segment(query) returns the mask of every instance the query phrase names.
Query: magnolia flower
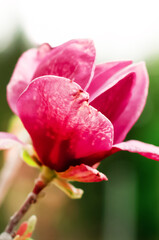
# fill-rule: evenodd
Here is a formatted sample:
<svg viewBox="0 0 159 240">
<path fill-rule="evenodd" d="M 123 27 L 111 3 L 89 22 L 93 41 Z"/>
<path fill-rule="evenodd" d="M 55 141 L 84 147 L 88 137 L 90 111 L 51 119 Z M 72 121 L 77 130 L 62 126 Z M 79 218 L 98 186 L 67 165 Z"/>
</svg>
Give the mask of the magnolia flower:
<svg viewBox="0 0 159 240">
<path fill-rule="evenodd" d="M 25 128 L 30 135 L 35 153 L 34 158 L 38 164 L 46 166 L 56 171 L 57 176 L 61 179 L 73 180 L 83 182 L 97 182 L 108 178 L 97 170 L 98 163 L 106 157 L 120 150 L 135 152 L 140 154 L 150 159 L 159 160 L 159 147 L 144 143 L 134 140 L 123 142 L 127 134 L 139 117 L 144 107 L 146 101 L 148 90 L 148 74 L 144 63 L 133 64 L 129 61 L 112 62 L 95 65 L 95 50 L 92 40 L 78 40 L 70 41 L 54 48 L 47 44 L 44 44 L 36 49 L 34 48 L 24 52 L 18 61 L 10 81 L 7 88 L 7 95 L 8 103 L 13 111 L 21 120 Z M 25 144 L 9 133 L 0 133 L 0 149 L 6 149 L 18 144 L 25 148 Z"/>
</svg>

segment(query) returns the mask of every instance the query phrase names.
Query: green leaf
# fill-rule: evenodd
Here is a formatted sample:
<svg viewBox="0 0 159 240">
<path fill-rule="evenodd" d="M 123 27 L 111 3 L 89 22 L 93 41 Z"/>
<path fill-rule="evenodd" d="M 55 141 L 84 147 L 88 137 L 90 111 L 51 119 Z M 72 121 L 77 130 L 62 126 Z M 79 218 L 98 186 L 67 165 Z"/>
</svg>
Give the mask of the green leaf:
<svg viewBox="0 0 159 240">
<path fill-rule="evenodd" d="M 34 215 L 33 215 L 29 218 L 28 223 L 27 234 L 29 232 L 33 232 L 34 231 L 37 220 L 37 217 Z"/>
</svg>

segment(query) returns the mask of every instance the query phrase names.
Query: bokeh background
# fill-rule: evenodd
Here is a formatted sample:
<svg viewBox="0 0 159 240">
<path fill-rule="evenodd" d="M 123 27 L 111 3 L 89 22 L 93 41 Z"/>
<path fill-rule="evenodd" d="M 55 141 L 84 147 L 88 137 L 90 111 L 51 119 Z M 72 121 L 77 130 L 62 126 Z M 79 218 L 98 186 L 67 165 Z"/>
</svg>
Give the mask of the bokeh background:
<svg viewBox="0 0 159 240">
<path fill-rule="evenodd" d="M 0 0 L 0 131 L 6 131 L 12 113 L 7 104 L 6 97 L 6 87 L 18 58 L 24 50 L 48 41 L 53 47 L 73 38 L 93 38 L 97 51 L 97 62 L 128 59 L 139 61 L 145 61 L 148 69 L 150 80 L 149 94 L 146 106 L 140 118 L 128 135 L 126 139 L 135 139 L 154 144 L 159 146 L 159 17 L 158 13 L 159 5 L 158 1 L 142 0 L 110 0 L 82 0 L 78 1 L 68 0 L 44 1 L 30 0 L 26 1 Z M 52 185 L 46 191 L 46 197 L 40 200 L 38 204 L 31 209 L 25 219 L 32 214 L 37 214 L 38 222 L 34 236 L 35 240 L 126 240 L 159 240 L 159 163 L 145 158 L 136 154 L 122 152 L 110 157 L 104 160 L 98 168 L 110 178 L 108 182 L 86 184 L 76 183 L 76 186 L 84 189 L 85 193 L 81 200 L 71 200 Z M 34 180 L 37 175 L 37 171 L 23 164 L 6 197 L 0 208 L 0 231 L 2 232 L 10 217 L 18 208 L 32 188 Z M 4 165 L 2 152 L 0 158 L 0 167 Z"/>
</svg>

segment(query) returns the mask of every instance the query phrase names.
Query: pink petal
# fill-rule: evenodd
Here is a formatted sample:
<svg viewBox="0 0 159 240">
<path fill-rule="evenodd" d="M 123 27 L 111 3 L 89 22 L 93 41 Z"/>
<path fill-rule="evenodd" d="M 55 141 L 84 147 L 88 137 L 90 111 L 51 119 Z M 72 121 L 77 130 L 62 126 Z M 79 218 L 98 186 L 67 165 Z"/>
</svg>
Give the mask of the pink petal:
<svg viewBox="0 0 159 240">
<path fill-rule="evenodd" d="M 95 109 L 88 105 L 88 96 L 86 92 L 83 92 L 79 85 L 67 79 L 53 76 L 44 76 L 32 81 L 28 87 L 19 98 L 17 106 L 20 117 L 25 127 L 29 133 L 33 141 L 33 144 L 39 156 L 42 163 L 57 171 L 64 171 L 71 165 L 76 165 L 76 159 L 88 156 L 93 154 L 111 149 L 113 140 L 113 126 L 107 118 Z"/>
<path fill-rule="evenodd" d="M 17 138 L 15 138 L 17 137 L 13 135 L 5 132 L 0 132 L 0 150 L 3 150 L 11 148 L 16 145 L 23 145 L 23 143 Z"/>
<path fill-rule="evenodd" d="M 102 88 L 103 90 L 103 84 L 105 85 L 110 84 L 110 78 L 115 74 L 132 63 L 132 61 L 118 61 L 116 62 L 110 62 L 102 64 L 96 65 L 95 69 L 94 76 L 90 84 L 86 90 L 90 95 L 90 101 L 96 97 L 97 96 L 98 96 L 101 90 Z"/>
<path fill-rule="evenodd" d="M 69 169 L 64 172 L 58 173 L 58 176 L 62 178 L 64 178 L 71 181 L 86 182 L 99 182 L 104 180 L 108 180 L 106 176 L 102 173 L 98 171 L 98 170 L 84 164 L 80 164 L 82 165 L 73 166 L 69 167 Z"/>
<path fill-rule="evenodd" d="M 100 89 L 97 94 L 98 96 L 90 102 L 91 105 L 103 113 L 107 117 L 108 117 L 113 124 L 114 128 L 114 143 L 117 143 L 123 141 L 129 131 L 139 117 L 145 105 L 146 100 L 148 91 L 148 76 L 146 68 L 144 63 L 137 64 L 133 64 L 114 75 L 109 79 L 109 83 L 103 84 L 103 88 Z"/>
<path fill-rule="evenodd" d="M 33 79 L 41 76 L 48 75 L 54 75 L 63 77 L 68 78 L 77 83 L 84 89 L 86 86 L 91 80 L 92 75 L 94 69 L 93 69 L 95 58 L 95 50 L 93 42 L 90 40 L 77 39 L 79 40 L 73 40 L 68 42 L 53 49 L 43 60 L 38 67 L 33 77 Z"/>
<path fill-rule="evenodd" d="M 43 44 L 37 49 L 31 49 L 23 53 L 21 57 L 19 59 L 17 63 L 13 73 L 10 81 L 7 87 L 7 97 L 8 103 L 14 113 L 17 113 L 16 107 L 16 103 L 18 98 L 23 91 L 27 86 L 29 82 L 30 82 L 37 67 L 46 54 L 51 50 L 51 47 L 47 44 Z"/>
<path fill-rule="evenodd" d="M 131 152 L 138 153 L 141 155 L 154 160 L 159 161 L 159 147 L 155 146 L 151 144 L 144 143 L 136 140 L 132 140 L 128 141 L 120 143 L 113 145 L 113 147 L 111 151 L 111 155 L 112 154 L 119 151 L 124 150 L 122 151 L 127 151 Z"/>
</svg>

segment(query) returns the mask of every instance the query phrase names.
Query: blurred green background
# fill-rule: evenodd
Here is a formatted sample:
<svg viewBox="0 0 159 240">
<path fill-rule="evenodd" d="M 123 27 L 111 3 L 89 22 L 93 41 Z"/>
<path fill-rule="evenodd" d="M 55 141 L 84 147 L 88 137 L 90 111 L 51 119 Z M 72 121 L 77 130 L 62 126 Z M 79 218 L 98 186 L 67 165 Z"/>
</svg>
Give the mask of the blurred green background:
<svg viewBox="0 0 159 240">
<path fill-rule="evenodd" d="M 38 204 L 31 209 L 25 219 L 32 214 L 36 214 L 38 218 L 38 222 L 34 236 L 35 240 L 106 240 L 159 240 L 159 163 L 145 158 L 136 154 L 124 153 L 118 153 L 104 160 L 99 167 L 99 169 L 109 177 L 109 182 L 94 183 L 88 184 L 76 183 L 75 185 L 84 189 L 85 193 L 81 200 L 71 200 L 61 192 L 53 186 L 49 186 L 45 191 L 48 195 L 43 199 L 39 200 Z M 155 56 L 150 56 L 146 61 L 150 79 L 150 85 L 148 98 L 146 106 L 140 118 L 128 135 L 126 139 L 135 139 L 154 144 L 159 146 L 159 58 Z M 8 123 L 12 113 L 8 106 L 6 99 L 6 87 L 18 58 L 22 52 L 33 45 L 27 41 L 23 34 L 19 32 L 15 37 L 9 47 L 0 53 L 0 131 L 6 131 L 8 127 Z M 13 184 L 4 202 L 0 207 L 0 232 L 2 232 L 10 217 L 18 208 L 32 188 L 34 180 L 38 173 L 24 164 Z M 1 169 L 4 161 L 0 161 Z"/>
</svg>

